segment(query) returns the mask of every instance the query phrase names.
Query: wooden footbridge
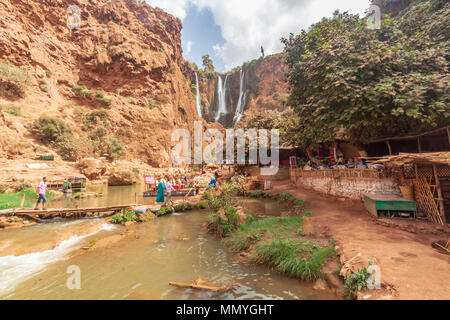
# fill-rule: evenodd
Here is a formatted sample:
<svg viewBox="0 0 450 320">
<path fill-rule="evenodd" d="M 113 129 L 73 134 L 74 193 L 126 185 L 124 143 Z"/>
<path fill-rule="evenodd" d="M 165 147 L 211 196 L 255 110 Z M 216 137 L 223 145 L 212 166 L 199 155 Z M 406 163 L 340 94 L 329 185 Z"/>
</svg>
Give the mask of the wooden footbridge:
<svg viewBox="0 0 450 320">
<path fill-rule="evenodd" d="M 114 214 L 123 210 L 130 210 L 137 206 L 134 203 L 129 205 L 125 205 L 105 207 L 87 208 L 73 208 L 55 209 L 49 208 L 45 210 L 21 209 L 13 209 L 3 214 L 13 215 L 18 217 L 22 217 L 30 219 L 36 221 L 40 222 L 51 219 L 56 218 L 65 218 L 69 219 L 86 218 L 105 217 L 110 216 Z"/>
</svg>

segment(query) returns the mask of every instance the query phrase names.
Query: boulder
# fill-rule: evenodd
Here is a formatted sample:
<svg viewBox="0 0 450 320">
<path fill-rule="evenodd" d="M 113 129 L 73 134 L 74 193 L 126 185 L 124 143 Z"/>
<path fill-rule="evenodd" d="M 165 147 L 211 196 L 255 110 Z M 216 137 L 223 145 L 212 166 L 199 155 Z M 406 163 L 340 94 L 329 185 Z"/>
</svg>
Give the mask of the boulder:
<svg viewBox="0 0 450 320">
<path fill-rule="evenodd" d="M 132 172 L 128 171 L 120 171 L 122 172 L 117 172 L 111 173 L 111 174 L 108 179 L 108 185 L 113 186 L 123 186 L 132 185 L 136 183 L 137 181 L 135 176 Z"/>
<path fill-rule="evenodd" d="M 87 159 L 80 160 L 78 164 L 79 167 L 82 174 L 83 174 L 90 180 L 100 180 L 102 176 L 106 173 L 107 169 L 105 165 L 102 161 L 92 158 L 85 158 Z"/>
</svg>

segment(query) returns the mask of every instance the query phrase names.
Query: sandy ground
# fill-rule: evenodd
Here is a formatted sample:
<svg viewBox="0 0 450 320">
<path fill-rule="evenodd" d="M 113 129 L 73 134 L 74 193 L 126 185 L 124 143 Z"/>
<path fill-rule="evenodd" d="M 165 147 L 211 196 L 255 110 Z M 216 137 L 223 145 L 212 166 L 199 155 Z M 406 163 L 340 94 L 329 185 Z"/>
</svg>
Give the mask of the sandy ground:
<svg viewBox="0 0 450 320">
<path fill-rule="evenodd" d="M 365 210 L 362 201 L 343 201 L 292 185 L 289 181 L 274 182 L 272 193 L 289 192 L 301 199 L 307 200 L 307 210 L 313 212 L 314 223 L 316 227 L 316 232 L 325 232 L 337 240 L 345 261 L 354 257 L 359 254 L 368 262 L 372 258 L 381 270 L 381 280 L 383 288 L 389 288 L 383 292 L 367 291 L 363 293 L 368 299 L 450 299 L 450 256 L 439 253 L 431 247 L 432 242 L 449 238 L 449 228 L 436 227 L 426 222 L 382 221 L 378 221 Z"/>
<path fill-rule="evenodd" d="M 14 160 L 0 159 L 0 183 L 10 184 L 16 182 L 24 181 L 30 183 L 37 184 L 45 175 L 50 180 L 62 180 L 71 176 L 79 176 L 80 174 L 79 170 L 76 166 L 76 163 L 72 163 L 61 161 L 41 161 L 28 159 Z M 44 168 L 32 169 L 27 167 L 27 164 L 45 164 L 49 166 L 49 168 Z"/>
</svg>

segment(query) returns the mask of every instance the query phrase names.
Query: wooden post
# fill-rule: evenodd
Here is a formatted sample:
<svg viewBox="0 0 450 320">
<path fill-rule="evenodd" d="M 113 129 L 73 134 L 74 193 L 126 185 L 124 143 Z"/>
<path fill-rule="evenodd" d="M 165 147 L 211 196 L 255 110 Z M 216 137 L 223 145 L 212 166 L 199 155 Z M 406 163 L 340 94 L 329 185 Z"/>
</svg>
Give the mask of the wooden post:
<svg viewBox="0 0 450 320">
<path fill-rule="evenodd" d="M 420 137 L 421 136 L 417 137 L 418 147 L 418 152 L 421 153 L 422 153 L 421 141 Z"/>
<path fill-rule="evenodd" d="M 450 145 L 450 128 L 447 127 L 446 129 L 448 137 L 449 147 Z"/>
<path fill-rule="evenodd" d="M 23 193 L 21 199 L 20 205 L 20 209 L 23 209 L 25 200 L 25 193 Z"/>
<path fill-rule="evenodd" d="M 387 140 L 386 143 L 387 146 L 389 151 L 389 155 L 392 155 L 392 150 L 391 145 L 389 140 Z"/>
<path fill-rule="evenodd" d="M 445 209 L 443 195 L 439 179 L 436 166 L 437 165 L 433 164 L 433 168 L 436 185 L 438 194 L 439 209 L 443 221 L 445 225 L 446 223 Z"/>
</svg>

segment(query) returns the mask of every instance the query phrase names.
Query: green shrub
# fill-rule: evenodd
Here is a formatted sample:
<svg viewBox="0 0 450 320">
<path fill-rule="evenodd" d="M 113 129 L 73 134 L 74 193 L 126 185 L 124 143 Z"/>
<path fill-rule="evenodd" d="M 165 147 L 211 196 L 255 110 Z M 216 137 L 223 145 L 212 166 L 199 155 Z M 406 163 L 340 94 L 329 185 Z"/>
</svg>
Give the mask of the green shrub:
<svg viewBox="0 0 450 320">
<path fill-rule="evenodd" d="M 274 197 L 275 199 L 280 200 L 286 202 L 292 203 L 294 205 L 305 205 L 307 201 L 298 199 L 290 193 L 289 192 L 285 192 L 280 194 L 279 194 Z"/>
<path fill-rule="evenodd" d="M 109 160 L 114 160 L 122 156 L 125 151 L 125 149 L 122 142 L 116 138 L 112 136 L 106 136 L 103 141 L 104 145 L 104 150 L 106 154 L 107 152 Z"/>
<path fill-rule="evenodd" d="M 85 115 L 84 120 L 84 124 L 86 128 L 86 129 L 92 124 L 98 124 L 102 123 L 103 124 L 109 121 L 109 118 L 108 111 L 104 109 L 97 109 Z"/>
<path fill-rule="evenodd" d="M 55 118 L 45 117 L 41 117 L 35 121 L 33 125 L 35 130 L 37 130 L 39 135 L 41 139 L 44 143 L 50 143 L 54 142 L 59 138 L 65 135 L 72 135 L 71 129 L 61 120 Z"/>
<path fill-rule="evenodd" d="M 46 94 L 49 90 L 49 89 L 48 85 L 44 84 L 41 84 L 40 87 L 41 91 L 46 92 Z"/>
<path fill-rule="evenodd" d="M 258 244 L 256 247 L 253 259 L 257 262 L 274 266 L 279 272 L 305 280 L 314 280 L 320 277 L 322 268 L 327 258 L 335 255 L 333 247 L 327 247 L 323 248 L 312 242 L 304 240 L 293 240 L 284 239 Z"/>
<path fill-rule="evenodd" d="M 14 192 L 19 192 L 23 191 L 27 189 L 30 189 L 32 187 L 30 183 L 25 182 L 21 181 L 23 182 L 20 182 L 14 185 L 13 188 L 16 191 Z"/>
<path fill-rule="evenodd" d="M 4 112 L 17 117 L 21 116 L 22 114 L 21 108 L 13 105 L 8 108 L 4 110 Z"/>
<path fill-rule="evenodd" d="M 222 193 L 221 195 L 217 196 L 213 195 L 209 193 L 205 193 L 204 196 L 205 201 L 206 199 L 206 204 L 211 210 L 215 211 L 219 211 L 220 209 L 232 206 L 236 203 L 235 202 L 231 196 L 227 193 Z"/>
<path fill-rule="evenodd" d="M 54 142 L 51 144 L 57 149 L 57 153 L 61 156 L 63 160 L 68 161 L 76 161 L 78 160 L 80 156 L 79 151 L 79 145 L 77 141 L 73 135 L 71 134 L 65 134 L 61 136 Z"/>
<path fill-rule="evenodd" d="M 83 98 L 87 98 L 94 94 L 94 92 L 90 90 L 84 85 L 79 85 L 81 86 L 75 86 L 73 89 L 73 91 Z"/>
<path fill-rule="evenodd" d="M 368 279 L 370 278 L 370 274 L 368 273 L 367 268 L 363 268 L 357 272 L 352 274 L 345 278 L 345 287 L 348 295 L 348 299 L 355 295 L 358 291 L 362 290 L 363 288 L 367 286 Z"/>
<path fill-rule="evenodd" d="M 145 220 L 145 218 L 143 219 L 137 215 L 134 211 L 126 211 L 124 212 L 116 213 L 113 217 L 111 221 L 111 222 L 115 224 L 119 224 L 133 221 L 144 222 Z"/>
<path fill-rule="evenodd" d="M 176 211 L 173 207 L 164 207 L 166 208 L 161 208 L 159 212 L 158 210 L 157 216 L 162 216 L 173 213 L 174 209 Z"/>
<path fill-rule="evenodd" d="M 27 70 L 17 67 L 7 60 L 6 62 L 2 63 L 0 63 L 0 75 L 7 79 L 7 80 L 23 84 L 29 84 L 32 82 L 32 78 L 30 75 Z"/>
</svg>

